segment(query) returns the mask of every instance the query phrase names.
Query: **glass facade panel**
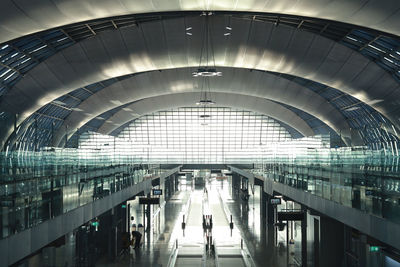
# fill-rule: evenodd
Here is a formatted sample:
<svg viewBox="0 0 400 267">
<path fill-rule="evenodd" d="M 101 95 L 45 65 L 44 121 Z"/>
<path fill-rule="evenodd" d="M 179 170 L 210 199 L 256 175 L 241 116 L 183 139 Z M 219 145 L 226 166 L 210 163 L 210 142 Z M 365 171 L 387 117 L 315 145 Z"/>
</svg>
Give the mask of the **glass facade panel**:
<svg viewBox="0 0 400 267">
<path fill-rule="evenodd" d="M 247 111 L 241 111 L 228 108 L 218 108 L 188 107 L 167 111 L 163 111 L 141 117 L 137 119 L 122 131 L 118 136 L 119 140 L 128 140 L 132 142 L 133 150 L 136 155 L 149 151 L 151 159 L 157 162 L 157 157 L 165 157 L 174 158 L 178 155 L 183 155 L 179 162 L 198 162 L 205 163 L 222 162 L 233 152 L 245 152 L 245 150 L 253 150 L 263 145 L 290 140 L 292 139 L 290 133 L 276 121 L 266 116 Z M 81 147 L 88 147 L 81 142 Z M 142 158 L 147 156 L 141 154 Z"/>
</svg>

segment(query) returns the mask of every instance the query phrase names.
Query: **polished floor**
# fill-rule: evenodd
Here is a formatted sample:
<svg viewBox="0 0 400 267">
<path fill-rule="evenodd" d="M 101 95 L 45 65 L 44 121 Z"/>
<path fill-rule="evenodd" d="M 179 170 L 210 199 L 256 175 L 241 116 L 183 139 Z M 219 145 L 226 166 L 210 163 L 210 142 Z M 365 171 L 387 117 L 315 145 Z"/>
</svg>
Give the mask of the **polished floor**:
<svg viewBox="0 0 400 267">
<path fill-rule="evenodd" d="M 300 260 L 295 260 L 293 254 L 289 257 L 282 233 L 274 233 L 273 229 L 262 228 L 260 205 L 260 191 L 255 191 L 250 197 L 248 201 L 242 201 L 236 193 L 232 191 L 227 181 L 219 181 L 211 180 L 206 186 L 207 191 L 202 188 L 195 188 L 190 185 L 180 184 L 180 190 L 166 204 L 161 212 L 165 218 L 165 227 L 163 233 L 156 233 L 152 232 L 145 235 L 144 242 L 141 249 L 131 251 L 120 256 L 116 262 L 112 263 L 102 259 L 95 266 L 167 266 L 174 249 L 178 248 L 178 255 L 174 266 L 201 266 L 204 260 L 206 266 L 216 266 L 214 257 L 204 257 L 206 241 L 202 225 L 202 215 L 212 215 L 213 219 L 212 239 L 214 243 L 219 265 L 233 267 L 246 265 L 241 254 L 241 247 L 242 241 L 249 254 L 249 259 L 254 261 L 255 266 L 269 266 L 273 267 L 294 266 L 299 266 Z M 230 215 L 232 215 L 234 224 L 233 231 L 229 226 Z M 184 215 L 186 224 L 185 230 L 181 230 Z M 301 255 L 300 251 L 296 251 L 296 255 Z"/>
<path fill-rule="evenodd" d="M 164 221 L 165 225 L 163 233 L 154 233 L 154 231 L 144 234 L 141 248 L 136 250 L 130 249 L 129 253 L 125 253 L 119 256 L 116 262 L 110 263 L 106 257 L 103 258 L 95 265 L 100 267 L 105 266 L 151 266 L 166 266 L 173 246 L 173 240 L 180 235 L 178 227 L 180 224 L 182 210 L 186 204 L 192 192 L 191 187 L 182 186 L 180 191 L 175 194 L 166 204 L 161 210 L 160 213 L 165 219 Z"/>
</svg>

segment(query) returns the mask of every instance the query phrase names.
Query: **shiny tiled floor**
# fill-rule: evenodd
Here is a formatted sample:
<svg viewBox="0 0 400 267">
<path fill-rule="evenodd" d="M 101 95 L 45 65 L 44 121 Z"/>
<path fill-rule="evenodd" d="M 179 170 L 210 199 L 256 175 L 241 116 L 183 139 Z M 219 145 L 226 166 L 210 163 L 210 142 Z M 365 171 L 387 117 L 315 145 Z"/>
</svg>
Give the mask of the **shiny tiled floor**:
<svg viewBox="0 0 400 267">
<path fill-rule="evenodd" d="M 228 185 L 219 183 L 218 187 L 223 188 L 221 194 L 221 195 L 229 209 L 229 212 L 233 215 L 233 219 L 235 223 L 235 227 L 239 229 L 242 236 L 251 252 L 254 261 L 257 266 L 279 267 L 294 266 L 298 265 L 291 264 L 292 260 L 288 256 L 287 249 L 284 242 L 280 242 L 279 246 L 275 246 L 276 241 L 275 240 L 273 227 L 269 228 L 267 226 L 263 227 L 262 226 L 260 214 L 260 195 L 255 192 L 255 195 L 251 194 L 248 202 L 241 201 L 239 195 L 231 194 Z"/>
<path fill-rule="evenodd" d="M 152 242 L 148 242 L 140 249 L 121 256 L 116 263 L 100 262 L 95 266 L 166 266 L 174 246 L 178 243 L 179 249 L 178 258 L 175 266 L 201 266 L 201 256 L 204 251 L 204 239 L 202 225 L 202 212 L 212 214 L 214 226 L 212 233 L 215 241 L 217 252 L 220 256 L 219 261 L 219 266 L 244 266 L 240 254 L 240 248 L 241 238 L 243 238 L 257 266 L 268 266 L 275 267 L 292 266 L 288 257 L 286 246 L 275 246 L 273 229 L 266 230 L 261 227 L 260 213 L 259 194 L 252 195 L 247 203 L 243 202 L 238 198 L 231 195 L 227 181 L 214 181 L 207 184 L 208 194 L 201 189 L 196 189 L 189 187 L 181 187 L 182 191 L 178 192 L 164 207 L 166 230 Z M 186 221 L 186 230 L 182 230 L 181 226 L 184 208 L 190 198 L 190 206 Z M 233 214 L 234 228 L 232 232 L 229 227 L 229 221 L 226 217 Z M 206 266 L 215 266 L 212 259 L 208 259 Z M 192 256 L 185 258 L 185 254 Z"/>
<path fill-rule="evenodd" d="M 152 266 L 156 267 L 161 266 L 166 266 L 174 243 L 169 241 L 175 240 L 177 235 L 180 236 L 179 230 L 177 226 L 181 224 L 181 218 L 180 214 L 183 207 L 192 192 L 190 186 L 187 190 L 184 188 L 173 196 L 171 201 L 168 201 L 164 207 L 165 225 L 165 230 L 157 237 L 150 238 L 148 235 L 143 238 L 145 240 L 155 240 L 151 242 L 145 241 L 141 249 L 137 250 L 131 249 L 129 253 L 126 253 L 119 257 L 116 262 L 110 263 L 106 258 L 100 259 L 96 266 L 104 267 L 109 266 L 109 267 L 128 266 Z"/>
</svg>

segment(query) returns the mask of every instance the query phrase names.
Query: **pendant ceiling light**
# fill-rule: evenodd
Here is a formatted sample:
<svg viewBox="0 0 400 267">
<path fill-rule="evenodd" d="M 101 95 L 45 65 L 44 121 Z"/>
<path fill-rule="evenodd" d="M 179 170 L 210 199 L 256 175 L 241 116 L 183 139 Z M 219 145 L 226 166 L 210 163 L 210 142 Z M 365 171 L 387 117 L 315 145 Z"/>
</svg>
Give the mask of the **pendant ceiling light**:
<svg viewBox="0 0 400 267">
<path fill-rule="evenodd" d="M 201 16 L 204 16 L 205 20 L 205 25 L 203 41 L 200 55 L 199 66 L 197 70 L 192 73 L 193 77 L 209 77 L 222 76 L 222 73 L 216 70 L 212 39 L 211 32 L 209 25 L 209 17 L 214 14 L 211 12 L 203 12 Z M 212 65 L 209 64 L 209 59 L 213 60 L 212 61 Z M 186 29 L 192 29 L 190 27 Z M 205 59 L 205 62 L 202 60 Z"/>
<path fill-rule="evenodd" d="M 212 100 L 210 84 L 209 78 L 222 76 L 222 72 L 216 70 L 213 46 L 210 25 L 210 16 L 214 13 L 210 12 L 202 12 L 202 17 L 203 15 L 205 20 L 204 27 L 204 34 L 200 56 L 198 69 L 192 73 L 193 77 L 198 77 L 202 79 L 200 83 L 201 85 L 200 100 L 196 102 L 197 105 L 202 106 L 208 106 L 216 103 Z M 205 114 L 200 117 L 204 119 L 211 117 Z"/>
</svg>

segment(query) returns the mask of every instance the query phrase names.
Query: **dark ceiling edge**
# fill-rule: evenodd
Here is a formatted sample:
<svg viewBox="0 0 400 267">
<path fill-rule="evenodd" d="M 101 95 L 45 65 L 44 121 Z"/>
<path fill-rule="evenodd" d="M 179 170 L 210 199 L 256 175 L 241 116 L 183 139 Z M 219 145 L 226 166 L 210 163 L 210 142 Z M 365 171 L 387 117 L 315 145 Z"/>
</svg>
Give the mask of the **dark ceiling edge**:
<svg viewBox="0 0 400 267">
<path fill-rule="evenodd" d="M 64 28 L 73 27 L 90 23 L 98 23 L 103 21 L 107 21 L 117 19 L 131 18 L 144 19 L 148 18 L 153 20 L 158 19 L 156 20 L 170 19 L 188 16 L 199 16 L 204 11 L 171 11 L 167 12 L 136 13 L 134 13 L 125 15 L 115 16 L 77 22 L 76 23 L 68 24 L 48 29 L 41 31 L 35 32 L 13 39 L 7 41 L 0 44 L 0 46 L 10 43 L 18 41 L 27 37 L 33 36 L 37 34 L 41 34 L 52 31 L 57 30 L 63 30 Z M 307 21 L 320 22 L 325 24 L 328 23 L 332 25 L 336 25 L 348 28 L 356 28 L 368 31 L 374 33 L 378 35 L 384 35 L 392 38 L 399 39 L 399 36 L 386 32 L 381 31 L 371 28 L 355 24 L 345 23 L 338 21 L 326 19 L 322 19 L 313 17 L 300 16 L 283 13 L 255 12 L 239 11 L 210 11 L 217 15 L 223 15 L 242 16 L 245 20 L 245 16 L 273 16 L 278 18 L 278 21 L 281 18 L 288 18 L 299 19 Z"/>
</svg>

